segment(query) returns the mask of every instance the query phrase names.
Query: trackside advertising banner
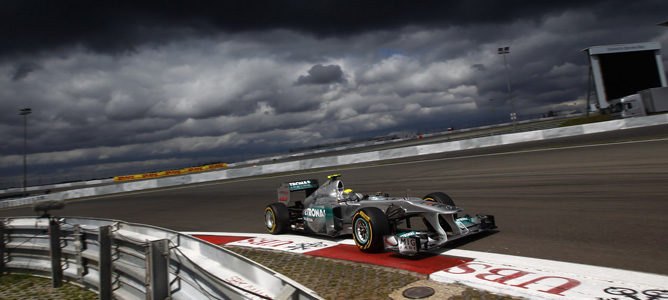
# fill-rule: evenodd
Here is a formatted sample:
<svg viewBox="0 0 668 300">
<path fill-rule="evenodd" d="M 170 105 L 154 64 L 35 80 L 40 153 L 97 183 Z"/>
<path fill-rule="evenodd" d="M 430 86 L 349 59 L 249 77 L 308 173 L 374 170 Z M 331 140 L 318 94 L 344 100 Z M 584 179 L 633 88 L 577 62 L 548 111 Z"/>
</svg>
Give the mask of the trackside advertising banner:
<svg viewBox="0 0 668 300">
<path fill-rule="evenodd" d="M 164 177 L 169 176 L 181 175 L 219 169 L 226 168 L 228 164 L 224 163 L 217 163 L 219 164 L 214 164 L 197 167 L 191 167 L 183 169 L 177 170 L 172 170 L 157 172 L 140 174 L 132 175 L 126 175 L 118 176 L 114 177 L 114 181 L 120 182 L 121 181 L 127 181 L 149 179 Z"/>
</svg>

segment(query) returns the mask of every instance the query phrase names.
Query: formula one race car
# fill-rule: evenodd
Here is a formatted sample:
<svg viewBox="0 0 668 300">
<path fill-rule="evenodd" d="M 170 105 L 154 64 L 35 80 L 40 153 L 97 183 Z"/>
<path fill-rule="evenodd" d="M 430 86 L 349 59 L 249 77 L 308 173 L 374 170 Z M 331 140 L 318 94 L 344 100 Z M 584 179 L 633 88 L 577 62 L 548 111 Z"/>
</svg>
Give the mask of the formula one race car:
<svg viewBox="0 0 668 300">
<path fill-rule="evenodd" d="M 321 185 L 314 179 L 283 183 L 278 189 L 278 201 L 267 206 L 264 211 L 264 219 L 267 230 L 273 234 L 280 234 L 290 230 L 311 233 L 333 237 L 352 234 L 357 247 L 364 252 L 376 252 L 386 250 L 408 255 L 414 255 L 422 251 L 428 251 L 442 246 L 447 242 L 466 236 L 496 228 L 494 219 L 492 215 L 456 216 L 462 209 L 456 206 L 449 196 L 441 192 L 430 193 L 422 198 L 408 197 L 391 197 L 387 194 L 378 193 L 373 196 L 358 194 L 344 187 L 339 174 L 329 176 L 327 181 Z M 294 193 L 302 191 L 306 193 Z"/>
</svg>

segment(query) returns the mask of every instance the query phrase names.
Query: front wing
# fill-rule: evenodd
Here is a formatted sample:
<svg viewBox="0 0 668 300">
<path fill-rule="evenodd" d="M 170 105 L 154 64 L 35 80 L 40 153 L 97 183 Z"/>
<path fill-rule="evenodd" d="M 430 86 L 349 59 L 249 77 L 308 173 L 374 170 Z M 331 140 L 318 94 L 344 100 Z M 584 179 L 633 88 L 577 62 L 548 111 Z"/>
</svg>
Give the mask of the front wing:
<svg viewBox="0 0 668 300">
<path fill-rule="evenodd" d="M 447 243 L 461 238 L 467 236 L 491 230 L 496 228 L 494 216 L 490 215 L 478 215 L 472 216 L 466 215 L 456 219 L 451 215 L 440 215 L 451 225 L 452 231 L 446 232 L 438 222 L 439 214 L 430 213 L 422 215 L 432 226 L 435 231 L 409 231 L 396 233 L 384 236 L 384 246 L 385 250 L 411 256 L 423 252 L 429 251 L 443 247 Z"/>
</svg>

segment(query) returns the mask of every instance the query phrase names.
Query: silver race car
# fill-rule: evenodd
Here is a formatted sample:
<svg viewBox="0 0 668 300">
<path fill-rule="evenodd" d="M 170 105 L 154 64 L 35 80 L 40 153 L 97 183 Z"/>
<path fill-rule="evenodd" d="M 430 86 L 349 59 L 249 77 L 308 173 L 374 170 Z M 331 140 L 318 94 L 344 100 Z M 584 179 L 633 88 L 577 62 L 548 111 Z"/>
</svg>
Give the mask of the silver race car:
<svg viewBox="0 0 668 300">
<path fill-rule="evenodd" d="M 456 216 L 462 209 L 456 206 L 449 196 L 441 192 L 430 193 L 422 198 L 408 197 L 391 197 L 387 194 L 377 193 L 373 196 L 359 194 L 344 188 L 339 174 L 329 176 L 327 181 L 321 185 L 314 179 L 283 183 L 278 189 L 278 201 L 267 206 L 264 211 L 264 219 L 267 230 L 273 234 L 280 234 L 290 230 L 311 233 L 333 237 L 352 234 L 357 247 L 364 252 L 378 252 L 384 249 L 406 255 L 414 255 L 422 251 L 428 251 L 442 246 L 447 242 L 466 236 L 496 228 L 494 219 L 492 215 Z"/>
</svg>

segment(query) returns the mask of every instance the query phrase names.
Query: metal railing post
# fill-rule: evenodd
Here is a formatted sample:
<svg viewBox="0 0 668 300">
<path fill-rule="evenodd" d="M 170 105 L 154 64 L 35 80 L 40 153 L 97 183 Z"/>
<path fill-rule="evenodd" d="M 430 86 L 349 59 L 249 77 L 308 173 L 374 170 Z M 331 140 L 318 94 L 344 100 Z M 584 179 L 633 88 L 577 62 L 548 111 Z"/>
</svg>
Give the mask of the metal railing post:
<svg viewBox="0 0 668 300">
<path fill-rule="evenodd" d="M 169 283 L 169 239 L 162 239 L 164 240 L 151 241 L 149 245 L 149 252 L 147 272 L 150 273 L 149 285 L 150 289 L 150 297 L 147 292 L 147 299 L 156 300 L 162 300 L 170 298 Z"/>
<path fill-rule="evenodd" d="M 60 243 L 60 227 L 58 223 L 55 219 L 50 219 L 49 224 L 50 251 L 51 258 L 52 278 L 52 286 L 55 288 L 61 287 L 63 284 L 63 274 L 62 267 L 61 263 L 62 251 Z"/>
<path fill-rule="evenodd" d="M 81 232 L 81 226 L 75 223 L 73 232 L 74 240 L 74 246 L 76 255 L 75 257 L 77 273 L 77 279 L 81 283 L 83 283 L 83 278 L 87 271 L 85 268 L 83 256 L 83 252 L 86 246 L 84 243 L 84 239 L 82 239 L 83 234 Z"/>
<path fill-rule="evenodd" d="M 100 226 L 99 231 L 98 239 L 99 247 L 99 300 L 112 300 L 112 263 L 111 248 L 112 244 L 111 231 L 111 226 Z"/>
</svg>

